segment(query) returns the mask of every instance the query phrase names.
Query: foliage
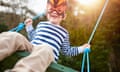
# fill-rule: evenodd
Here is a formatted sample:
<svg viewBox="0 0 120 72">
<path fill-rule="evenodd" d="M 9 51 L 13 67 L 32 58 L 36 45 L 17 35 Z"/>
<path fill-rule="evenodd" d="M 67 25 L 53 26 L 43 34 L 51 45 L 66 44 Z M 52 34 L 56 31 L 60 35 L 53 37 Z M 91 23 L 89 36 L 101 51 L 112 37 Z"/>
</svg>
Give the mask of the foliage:
<svg viewBox="0 0 120 72">
<path fill-rule="evenodd" d="M 14 68 L 13 67 L 18 60 L 19 59 L 22 57 L 18 56 L 18 54 L 14 54 L 8 57 L 2 61 L 0 63 L 1 68 L 0 66 L 0 72 L 2 72 L 8 69 Z"/>
<path fill-rule="evenodd" d="M 8 31 L 8 26 L 4 24 L 0 24 L 0 33 L 4 31 Z"/>
<path fill-rule="evenodd" d="M 115 68 L 118 67 L 115 65 L 120 65 L 118 61 L 119 61 L 119 57 L 118 60 L 114 58 L 115 57 L 117 57 L 114 54 L 118 53 L 117 54 L 118 57 L 120 53 L 118 52 L 117 51 L 119 51 L 119 49 L 117 49 L 120 45 L 119 44 L 120 37 L 119 30 L 120 25 L 119 24 L 119 18 L 115 18 L 120 16 L 118 12 L 119 8 L 117 7 L 116 6 L 120 6 L 115 4 L 117 3 L 117 0 L 115 1 L 110 1 L 110 2 L 106 10 L 102 19 L 98 28 L 94 37 L 94 38 L 91 43 L 92 47 L 92 52 L 90 54 L 91 68 L 91 72 L 119 72 L 119 68 Z M 65 23 L 64 27 L 67 28 L 70 33 L 70 37 L 71 45 L 79 45 L 84 43 L 87 42 L 87 41 L 94 26 L 97 17 L 98 17 L 101 10 L 97 10 L 97 15 L 94 14 L 93 15 L 95 15 L 94 19 L 92 15 L 92 14 L 87 17 L 92 17 L 92 18 L 89 25 L 86 21 L 81 21 L 79 17 L 81 16 L 74 17 L 71 13 L 73 11 L 70 11 L 66 14 L 69 14 L 69 16 L 65 22 L 63 23 Z M 63 63 L 62 64 L 78 70 L 80 70 L 81 65 L 82 55 L 78 55 L 78 56 L 72 58 L 66 57 L 61 55 L 59 63 Z M 114 10 L 116 9 L 116 13 L 113 17 Z M 114 52 L 116 48 L 116 52 L 116 53 L 113 53 L 113 50 Z M 113 5 L 115 6 L 114 8 L 113 9 Z M 117 60 L 116 62 L 113 61 Z M 81 19 L 84 20 L 86 19 Z M 116 35 L 111 35 L 114 34 Z M 117 62 L 118 64 L 115 63 Z M 113 11 L 111 11 L 112 9 Z M 110 59 L 112 58 L 112 60 Z M 115 25 L 116 24 L 118 25 Z M 116 37 L 118 38 L 115 38 Z M 112 47 L 113 46 L 115 47 Z M 112 54 L 112 57 L 111 56 Z"/>
</svg>

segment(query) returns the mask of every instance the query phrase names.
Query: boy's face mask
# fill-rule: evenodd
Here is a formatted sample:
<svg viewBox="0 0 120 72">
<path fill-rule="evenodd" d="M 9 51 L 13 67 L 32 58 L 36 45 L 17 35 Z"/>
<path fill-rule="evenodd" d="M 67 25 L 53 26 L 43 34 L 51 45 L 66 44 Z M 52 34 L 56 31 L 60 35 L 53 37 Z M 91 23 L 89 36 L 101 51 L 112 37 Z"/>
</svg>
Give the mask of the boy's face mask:
<svg viewBox="0 0 120 72">
<path fill-rule="evenodd" d="M 67 5 L 66 6 L 66 1 L 64 0 L 49 0 L 48 3 L 47 7 L 47 11 L 50 15 L 53 11 L 57 11 L 55 12 L 59 15 L 62 15 L 64 17 L 65 12 Z M 64 2 L 61 2 L 62 1 Z"/>
<path fill-rule="evenodd" d="M 47 11 L 49 12 L 47 13 L 52 13 L 53 11 L 57 11 L 55 12 L 59 15 L 63 15 L 65 12 L 65 7 L 61 5 L 62 6 L 54 7 L 50 5 L 48 5 Z"/>
</svg>

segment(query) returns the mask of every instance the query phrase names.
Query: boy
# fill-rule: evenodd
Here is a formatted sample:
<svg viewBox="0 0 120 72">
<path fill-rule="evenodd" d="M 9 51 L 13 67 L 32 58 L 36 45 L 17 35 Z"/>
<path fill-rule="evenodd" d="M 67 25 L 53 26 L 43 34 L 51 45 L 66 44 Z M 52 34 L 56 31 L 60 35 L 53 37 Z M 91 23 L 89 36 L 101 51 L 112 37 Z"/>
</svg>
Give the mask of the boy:
<svg viewBox="0 0 120 72">
<path fill-rule="evenodd" d="M 31 42 L 28 42 L 28 41 L 25 37 L 18 33 L 14 32 L 5 32 L 1 34 L 0 35 L 1 39 L 0 40 L 0 60 L 2 60 L 7 56 L 11 54 L 16 51 L 21 50 L 26 50 L 30 52 L 31 54 L 28 56 L 24 58 L 23 58 L 19 61 L 17 63 L 12 70 L 6 71 L 7 72 L 45 72 L 45 71 L 52 61 L 57 62 L 59 55 L 59 51 L 61 50 L 64 55 L 70 56 L 74 56 L 79 54 L 83 52 L 85 48 L 90 48 L 90 45 L 88 44 L 84 44 L 83 46 L 79 46 L 75 48 L 70 47 L 69 39 L 69 35 L 67 31 L 67 30 L 60 26 L 60 22 L 65 19 L 65 12 L 67 5 L 67 4 L 66 0 L 48 0 L 47 11 L 47 17 L 48 21 L 42 22 L 40 22 L 37 26 L 36 30 L 33 29 L 32 24 L 32 19 L 29 19 L 25 20 L 26 28 L 27 33 L 28 31 L 28 36 Z"/>
</svg>

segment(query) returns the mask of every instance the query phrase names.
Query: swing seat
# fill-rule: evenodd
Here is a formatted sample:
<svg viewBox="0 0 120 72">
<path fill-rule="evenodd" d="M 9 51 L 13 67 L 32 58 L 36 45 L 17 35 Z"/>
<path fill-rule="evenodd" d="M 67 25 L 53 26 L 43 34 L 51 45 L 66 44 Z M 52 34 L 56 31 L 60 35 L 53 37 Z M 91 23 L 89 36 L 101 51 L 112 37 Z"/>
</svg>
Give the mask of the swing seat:
<svg viewBox="0 0 120 72">
<path fill-rule="evenodd" d="M 71 68 L 67 67 L 63 65 L 52 62 L 49 67 L 48 66 L 47 72 L 78 72 L 78 71 Z M 18 55 L 22 57 L 23 57 L 27 56 L 31 53 L 23 51 L 21 52 L 17 52 Z"/>
</svg>

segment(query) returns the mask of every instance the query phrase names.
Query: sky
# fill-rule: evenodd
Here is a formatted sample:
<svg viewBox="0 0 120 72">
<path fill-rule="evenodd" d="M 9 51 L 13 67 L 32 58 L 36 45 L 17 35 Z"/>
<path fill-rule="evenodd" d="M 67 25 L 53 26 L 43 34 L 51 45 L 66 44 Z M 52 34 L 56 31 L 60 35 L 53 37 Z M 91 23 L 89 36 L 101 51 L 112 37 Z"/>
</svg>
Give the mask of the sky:
<svg viewBox="0 0 120 72">
<path fill-rule="evenodd" d="M 36 13 L 39 14 L 45 12 L 47 0 L 28 0 L 28 1 L 27 5 L 29 9 L 30 9 Z M 7 7 L 0 6 L 0 11 L 6 11 L 7 9 Z M 5 0 L 3 1 L 9 3 L 11 0 Z"/>
<path fill-rule="evenodd" d="M 28 0 L 28 5 L 29 9 L 33 10 L 35 13 L 39 14 L 45 12 L 47 0 Z"/>
</svg>

